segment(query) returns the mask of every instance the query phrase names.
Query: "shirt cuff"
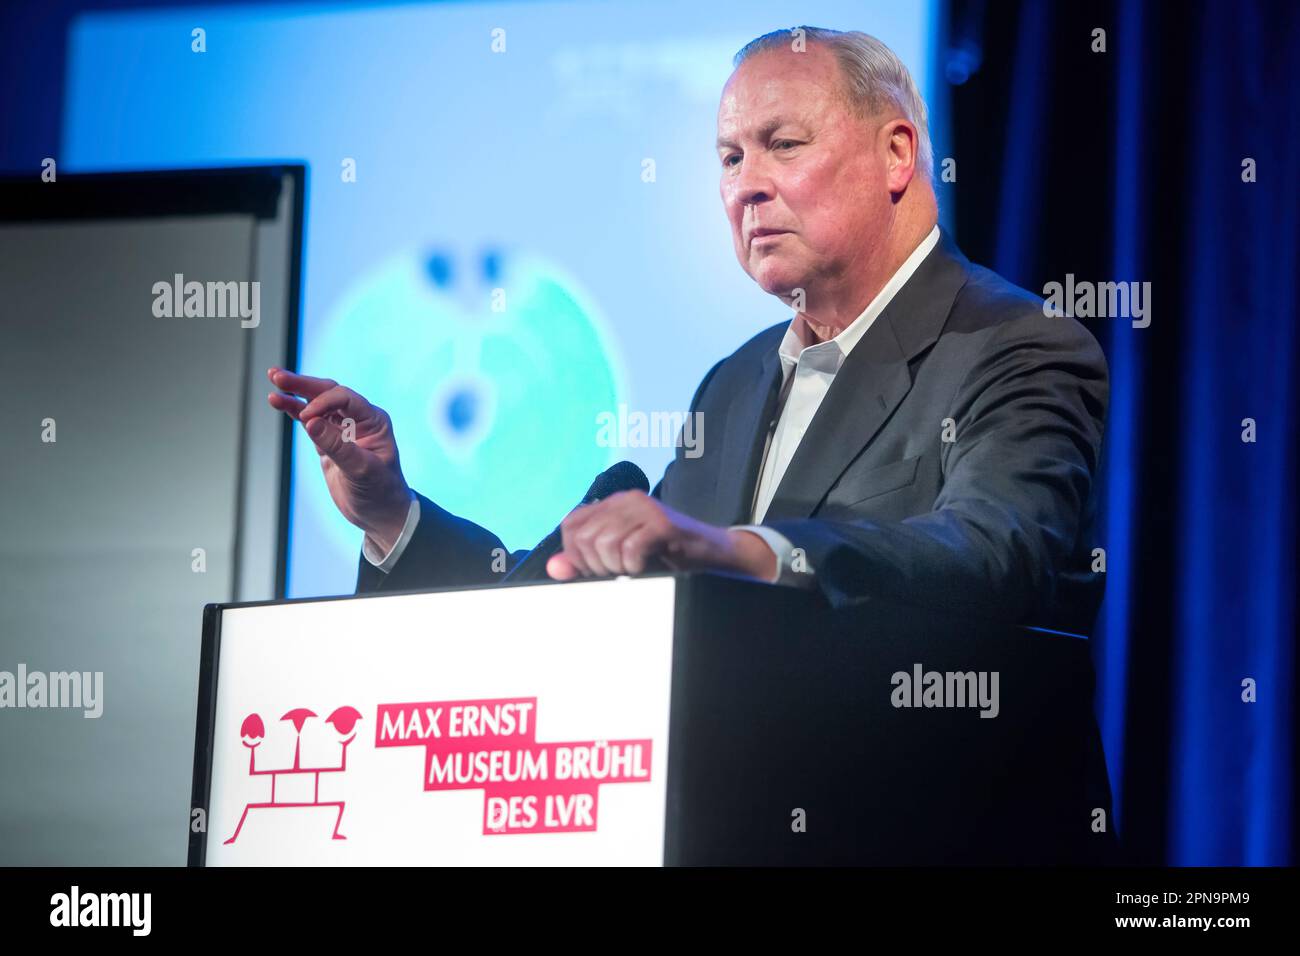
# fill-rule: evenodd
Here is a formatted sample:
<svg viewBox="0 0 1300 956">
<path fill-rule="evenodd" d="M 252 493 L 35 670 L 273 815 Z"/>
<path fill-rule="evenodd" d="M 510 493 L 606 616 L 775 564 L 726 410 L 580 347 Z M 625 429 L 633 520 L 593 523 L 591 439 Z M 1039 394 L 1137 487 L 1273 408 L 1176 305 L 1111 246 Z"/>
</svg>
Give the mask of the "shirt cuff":
<svg viewBox="0 0 1300 956">
<path fill-rule="evenodd" d="M 769 583 L 798 587 L 813 587 L 815 583 L 813 569 L 802 554 L 796 555 L 796 550 L 788 538 L 771 528 L 760 525 L 740 525 L 731 526 L 730 530 L 741 530 L 751 532 L 765 541 L 777 557 L 777 574 Z M 797 568 L 795 558 L 799 558 Z"/>
<path fill-rule="evenodd" d="M 382 554 L 367 534 L 363 539 L 362 552 L 367 561 L 384 573 L 390 572 L 400 558 L 413 536 L 420 517 L 419 499 L 412 493 L 407 516 L 402 531 L 388 554 Z"/>
</svg>

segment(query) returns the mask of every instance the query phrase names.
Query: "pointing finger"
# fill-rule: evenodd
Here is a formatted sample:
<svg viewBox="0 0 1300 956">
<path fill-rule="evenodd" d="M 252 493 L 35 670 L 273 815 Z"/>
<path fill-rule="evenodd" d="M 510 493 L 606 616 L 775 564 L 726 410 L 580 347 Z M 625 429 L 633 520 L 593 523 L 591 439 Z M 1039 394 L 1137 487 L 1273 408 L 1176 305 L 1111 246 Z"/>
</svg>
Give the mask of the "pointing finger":
<svg viewBox="0 0 1300 956">
<path fill-rule="evenodd" d="M 370 415 L 373 408 L 369 402 L 350 389 L 342 386 L 336 386 L 312 398 L 300 413 L 300 420 L 306 421 L 335 412 L 341 412 L 355 419 L 361 419 Z"/>
<path fill-rule="evenodd" d="M 268 370 L 268 378 L 278 388 L 284 391 L 299 395 L 309 400 L 337 385 L 335 380 L 302 375 L 282 369 L 274 367 Z"/>
<path fill-rule="evenodd" d="M 291 418 L 297 420 L 306 403 L 294 397 L 280 393 L 269 393 L 268 398 L 269 404 L 274 408 L 283 412 Z"/>
</svg>

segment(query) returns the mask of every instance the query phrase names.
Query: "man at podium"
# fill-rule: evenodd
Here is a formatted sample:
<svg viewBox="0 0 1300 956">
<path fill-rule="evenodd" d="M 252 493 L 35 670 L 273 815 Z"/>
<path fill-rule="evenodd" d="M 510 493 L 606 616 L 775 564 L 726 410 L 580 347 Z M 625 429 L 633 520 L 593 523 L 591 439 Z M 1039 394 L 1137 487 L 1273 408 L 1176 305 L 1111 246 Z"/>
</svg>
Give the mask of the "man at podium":
<svg viewBox="0 0 1300 956">
<path fill-rule="evenodd" d="M 801 28 L 764 35 L 742 48 L 721 97 L 716 128 L 721 198 L 740 266 L 761 288 L 792 307 L 793 317 L 754 336 L 709 370 L 690 404 L 714 436 L 697 455 L 678 454 L 652 492 L 622 490 L 569 513 L 541 567 L 555 579 L 639 573 L 653 566 L 731 572 L 778 584 L 817 589 L 835 609 L 877 597 L 1067 631 L 1088 633 L 1101 597 L 1101 577 L 1090 570 L 1094 488 L 1108 399 L 1108 367 L 1096 340 L 1072 318 L 1048 315 L 1040 299 L 967 260 L 938 222 L 926 108 L 905 65 L 884 44 L 864 34 Z M 358 591 L 491 583 L 524 560 L 526 552 L 507 555 L 496 534 L 448 512 L 406 485 L 390 420 L 382 409 L 335 381 L 271 368 L 271 405 L 300 422 L 317 448 L 331 496 L 345 517 L 365 532 Z"/>
</svg>

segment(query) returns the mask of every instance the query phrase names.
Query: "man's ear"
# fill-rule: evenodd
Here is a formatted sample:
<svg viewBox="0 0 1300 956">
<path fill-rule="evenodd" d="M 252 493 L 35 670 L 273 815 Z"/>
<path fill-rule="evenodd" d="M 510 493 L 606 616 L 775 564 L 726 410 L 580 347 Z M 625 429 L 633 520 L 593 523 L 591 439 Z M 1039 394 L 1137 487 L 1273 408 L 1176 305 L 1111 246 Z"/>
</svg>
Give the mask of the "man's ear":
<svg viewBox="0 0 1300 956">
<path fill-rule="evenodd" d="M 887 122 L 881 127 L 880 135 L 887 158 L 886 185 L 891 193 L 897 195 L 905 191 L 916 171 L 917 130 L 912 123 L 901 117 Z"/>
</svg>

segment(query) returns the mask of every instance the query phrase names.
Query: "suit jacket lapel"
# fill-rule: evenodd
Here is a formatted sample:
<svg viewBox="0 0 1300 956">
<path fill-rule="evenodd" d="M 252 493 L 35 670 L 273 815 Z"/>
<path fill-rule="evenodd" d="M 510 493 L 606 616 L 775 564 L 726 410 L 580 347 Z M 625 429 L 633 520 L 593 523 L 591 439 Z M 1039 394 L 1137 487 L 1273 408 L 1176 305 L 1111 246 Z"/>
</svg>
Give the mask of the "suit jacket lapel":
<svg viewBox="0 0 1300 956">
<path fill-rule="evenodd" d="M 957 294 L 967 278 L 968 263 L 942 229 L 939 242 L 855 346 L 841 367 L 786 470 L 763 521 L 810 517 L 840 475 L 871 441 L 912 387 L 910 360 L 931 345 L 939 336 Z"/>
<path fill-rule="evenodd" d="M 781 364 L 775 347 L 766 353 L 751 384 L 737 392 L 730 403 L 715 499 L 715 516 L 717 523 L 726 525 L 749 522 L 753 498 L 769 427 L 775 415 L 782 382 Z"/>
</svg>

